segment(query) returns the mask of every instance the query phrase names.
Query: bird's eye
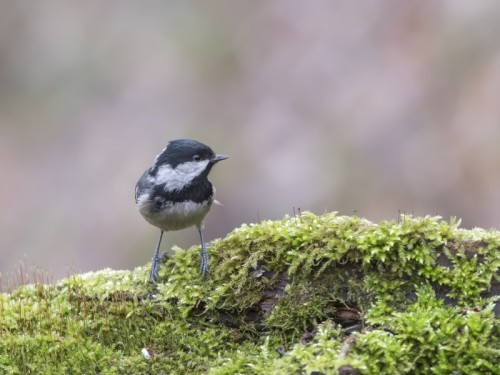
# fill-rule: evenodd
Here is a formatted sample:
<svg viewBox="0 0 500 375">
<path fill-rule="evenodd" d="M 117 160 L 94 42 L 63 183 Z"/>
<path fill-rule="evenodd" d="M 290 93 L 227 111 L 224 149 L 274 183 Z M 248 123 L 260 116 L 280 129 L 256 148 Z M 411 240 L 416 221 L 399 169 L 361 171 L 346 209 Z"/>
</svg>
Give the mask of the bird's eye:
<svg viewBox="0 0 500 375">
<path fill-rule="evenodd" d="M 194 155 L 193 156 L 193 161 L 199 161 L 201 160 L 201 156 L 197 154 L 196 154 Z"/>
</svg>

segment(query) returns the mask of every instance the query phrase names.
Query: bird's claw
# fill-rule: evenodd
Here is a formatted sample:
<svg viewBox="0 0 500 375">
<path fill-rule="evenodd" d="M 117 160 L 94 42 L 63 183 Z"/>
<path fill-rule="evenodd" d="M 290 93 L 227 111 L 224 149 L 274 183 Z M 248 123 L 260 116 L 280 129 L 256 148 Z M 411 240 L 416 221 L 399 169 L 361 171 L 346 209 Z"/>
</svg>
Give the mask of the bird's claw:
<svg viewBox="0 0 500 375">
<path fill-rule="evenodd" d="M 159 277 L 159 270 L 162 260 L 166 257 L 167 253 L 163 252 L 160 256 L 153 257 L 152 259 L 150 271 L 149 275 L 150 279 L 153 284 L 157 285 L 157 281 L 156 281 Z M 210 245 L 203 243 L 201 250 L 201 262 L 200 271 L 203 279 L 209 271 L 209 259 L 207 251 L 207 247 Z"/>
<path fill-rule="evenodd" d="M 166 256 L 168 254 L 164 251 L 160 256 L 156 256 L 152 258 L 150 273 L 150 279 L 152 283 L 156 285 L 157 284 L 156 279 L 160 278 L 159 277 L 159 268 L 162 261 Z"/>
</svg>

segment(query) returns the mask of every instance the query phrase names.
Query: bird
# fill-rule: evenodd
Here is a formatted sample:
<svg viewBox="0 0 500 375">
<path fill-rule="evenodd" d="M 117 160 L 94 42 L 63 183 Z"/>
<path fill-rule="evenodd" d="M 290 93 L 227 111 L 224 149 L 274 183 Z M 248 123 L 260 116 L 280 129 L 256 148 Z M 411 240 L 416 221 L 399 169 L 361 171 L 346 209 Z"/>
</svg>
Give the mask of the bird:
<svg viewBox="0 0 500 375">
<path fill-rule="evenodd" d="M 200 142 L 189 139 L 179 139 L 170 141 L 167 145 L 155 158 L 152 166 L 144 172 L 135 187 L 135 202 L 140 213 L 147 222 L 160 229 L 160 233 L 152 260 L 149 276 L 152 283 L 156 285 L 161 262 L 166 255 L 166 251 L 159 255 L 159 250 L 164 232 L 179 230 L 193 226 L 197 228 L 201 243 L 201 261 L 200 272 L 204 278 L 209 269 L 207 246 L 204 240 L 204 219 L 214 202 L 219 203 L 214 199 L 215 189 L 208 179 L 208 175 L 214 165 L 220 161 L 227 159 L 227 155 L 217 154 L 208 146 Z"/>
</svg>

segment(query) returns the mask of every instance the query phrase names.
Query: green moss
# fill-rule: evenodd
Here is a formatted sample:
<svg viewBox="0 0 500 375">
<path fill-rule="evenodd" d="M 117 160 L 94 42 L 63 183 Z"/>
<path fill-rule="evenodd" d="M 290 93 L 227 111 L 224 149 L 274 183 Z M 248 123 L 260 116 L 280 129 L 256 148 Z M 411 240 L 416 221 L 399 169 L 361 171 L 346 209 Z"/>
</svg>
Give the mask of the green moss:
<svg viewBox="0 0 500 375">
<path fill-rule="evenodd" d="M 336 374 L 341 366 L 349 365 L 367 374 L 416 373 L 498 373 L 495 359 L 500 356 L 498 317 L 499 296 L 500 234 L 497 230 L 459 230 L 457 221 L 445 222 L 437 217 L 416 218 L 402 215 L 400 222 L 389 221 L 375 224 L 357 217 L 339 217 L 332 213 L 319 216 L 306 212 L 299 216 L 241 226 L 210 246 L 211 273 L 204 281 L 199 274 L 199 246 L 184 251 L 175 247 L 175 254 L 162 265 L 159 285 L 155 289 L 148 281 L 148 266 L 129 271 L 104 271 L 73 276 L 54 285 L 24 285 L 9 294 L 0 294 L 0 373 L 14 374 L 64 373 L 141 374 L 209 373 L 214 374 L 309 373 L 313 370 Z M 346 354 L 341 352 L 347 338 L 344 328 L 357 322 L 363 326 Z M 313 341 L 300 343 L 303 333 L 315 331 Z M 276 351 L 277 346 L 289 350 L 281 357 Z"/>
<path fill-rule="evenodd" d="M 460 373 L 470 374 L 475 373 L 481 374 L 494 373 L 498 368 L 497 359 L 500 355 L 500 344 L 498 336 L 498 324 L 492 312 L 493 305 L 489 305 L 485 309 L 477 311 L 461 311 L 449 306 L 444 306 L 443 301 L 436 298 L 431 288 L 424 287 L 418 291 L 418 301 L 404 310 L 386 314 L 376 304 L 368 316 L 368 323 L 372 326 L 381 326 L 377 329 L 358 336 L 355 350 L 361 354 L 369 373 L 399 374 L 404 373 L 452 373 L 456 370 Z"/>
</svg>

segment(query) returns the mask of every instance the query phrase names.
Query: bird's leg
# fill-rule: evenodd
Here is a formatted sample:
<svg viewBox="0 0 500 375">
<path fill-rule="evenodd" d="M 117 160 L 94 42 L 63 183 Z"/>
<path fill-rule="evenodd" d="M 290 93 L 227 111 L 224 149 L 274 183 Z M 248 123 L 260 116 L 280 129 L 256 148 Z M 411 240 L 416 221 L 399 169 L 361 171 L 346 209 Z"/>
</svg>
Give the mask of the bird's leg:
<svg viewBox="0 0 500 375">
<path fill-rule="evenodd" d="M 162 239 L 163 234 L 163 230 L 161 230 L 157 245 L 153 256 L 151 265 L 150 274 L 150 279 L 154 285 L 155 283 L 156 285 L 156 280 L 159 276 L 158 274 L 159 268 L 161 261 L 165 258 L 166 254 L 166 252 L 164 252 L 160 255 L 158 255 L 160 246 Z"/>
<path fill-rule="evenodd" d="M 200 236 L 201 244 L 201 265 L 200 270 L 203 278 L 208 273 L 209 269 L 209 260 L 207 251 L 207 247 L 204 241 L 203 230 L 204 232 L 204 226 L 203 222 L 198 225 L 198 231 Z"/>
</svg>

